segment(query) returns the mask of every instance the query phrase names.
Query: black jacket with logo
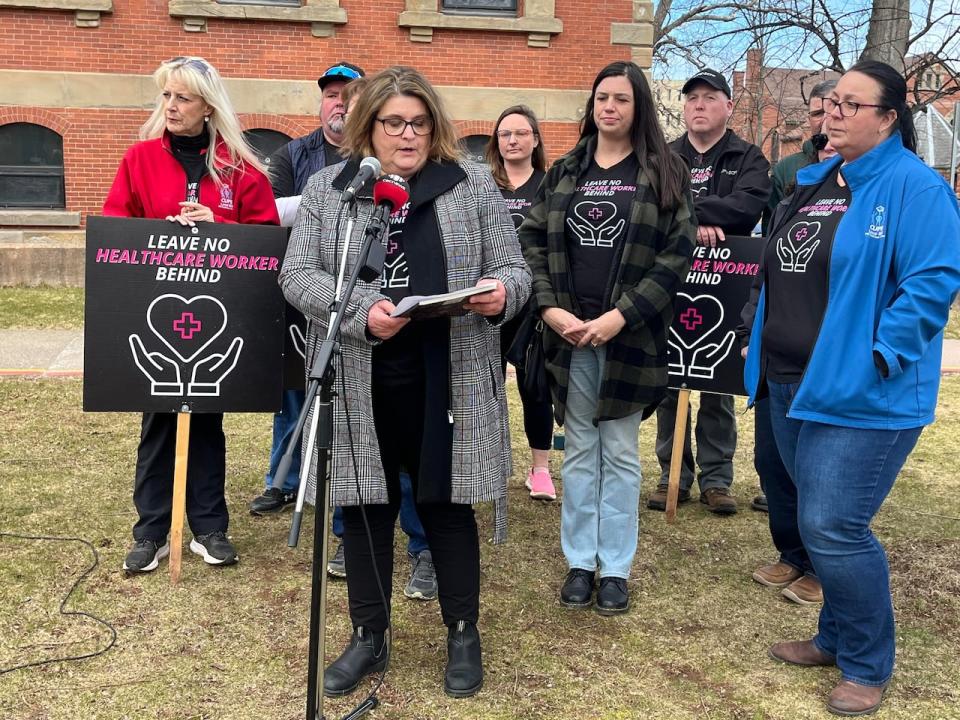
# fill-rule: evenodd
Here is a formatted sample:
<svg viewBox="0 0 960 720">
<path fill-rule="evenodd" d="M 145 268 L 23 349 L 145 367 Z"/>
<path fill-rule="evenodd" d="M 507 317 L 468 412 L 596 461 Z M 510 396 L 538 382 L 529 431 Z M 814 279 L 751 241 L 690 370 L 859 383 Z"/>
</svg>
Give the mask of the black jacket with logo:
<svg viewBox="0 0 960 720">
<path fill-rule="evenodd" d="M 717 154 L 712 176 L 709 181 L 706 192 L 694 198 L 695 211 L 699 225 L 719 226 L 725 234 L 749 236 L 760 219 L 771 193 L 771 181 L 769 175 L 769 163 L 758 147 L 739 138 L 732 130 L 728 129 L 717 144 Z M 686 134 L 669 145 L 690 167 L 700 153 L 691 145 Z"/>
</svg>

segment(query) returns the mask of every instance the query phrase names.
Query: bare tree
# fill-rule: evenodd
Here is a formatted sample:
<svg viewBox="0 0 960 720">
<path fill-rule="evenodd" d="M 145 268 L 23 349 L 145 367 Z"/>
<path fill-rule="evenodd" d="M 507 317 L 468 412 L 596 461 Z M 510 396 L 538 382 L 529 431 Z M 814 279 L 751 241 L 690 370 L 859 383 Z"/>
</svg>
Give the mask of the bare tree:
<svg viewBox="0 0 960 720">
<path fill-rule="evenodd" d="M 910 0 L 704 0 L 659 0 L 654 17 L 654 72 L 664 74 L 679 62 L 698 68 L 709 66 L 728 72 L 741 63 L 748 49 L 743 40 L 750 37 L 749 46 L 763 48 L 767 64 L 774 67 L 808 67 L 842 72 L 859 59 L 880 59 L 903 71 L 919 105 L 926 105 L 945 95 L 960 93 L 960 81 L 954 74 L 960 66 L 960 0 L 914 0 L 912 13 Z M 930 68 L 943 69 L 948 78 L 939 88 L 927 88 L 919 81 Z"/>
<path fill-rule="evenodd" d="M 861 55 L 861 59 L 882 61 L 896 68 L 901 72 L 905 72 L 906 68 L 905 61 L 910 40 L 910 30 L 911 24 L 909 0 L 874 0 L 872 7 L 865 47 Z M 930 2 L 930 8 L 934 3 Z"/>
</svg>

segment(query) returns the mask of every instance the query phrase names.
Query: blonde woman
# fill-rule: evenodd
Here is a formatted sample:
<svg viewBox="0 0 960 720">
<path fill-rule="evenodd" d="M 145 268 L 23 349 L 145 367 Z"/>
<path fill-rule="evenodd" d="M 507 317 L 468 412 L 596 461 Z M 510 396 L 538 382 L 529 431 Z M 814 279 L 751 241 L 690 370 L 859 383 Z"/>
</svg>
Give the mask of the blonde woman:
<svg viewBox="0 0 960 720">
<path fill-rule="evenodd" d="M 160 92 L 154 112 L 140 130 L 140 141 L 127 150 L 103 207 L 104 216 L 163 218 L 189 227 L 198 222 L 280 224 L 272 192 L 259 161 L 243 139 L 239 122 L 215 68 L 201 57 L 178 57 L 162 63 L 153 76 Z M 129 573 L 151 572 L 169 552 L 167 537 L 170 527 L 176 422 L 175 413 L 144 413 L 135 476 L 134 501 L 139 517 L 132 531 L 135 542 L 122 567 Z M 196 414 L 191 423 L 188 465 L 187 518 L 194 537 L 189 547 L 209 565 L 229 565 L 238 561 L 237 552 L 227 536 L 228 514 L 224 493 L 225 469 L 225 444 L 221 414 Z"/>
<path fill-rule="evenodd" d="M 336 226 L 341 194 L 365 156 L 374 155 L 385 172 L 401 176 L 411 187 L 410 201 L 391 215 L 385 268 L 380 280 L 360 283 L 344 310 L 342 390 L 336 397 L 331 480 L 332 502 L 342 507 L 349 607 L 354 633 L 344 652 L 324 672 L 324 693 L 331 697 L 351 693 L 367 675 L 387 667 L 389 611 L 382 603 L 380 587 L 389 604 L 392 590 L 394 528 L 401 506 L 401 467 L 410 475 L 417 511 L 433 554 L 442 620 L 448 629 L 444 690 L 453 697 L 473 696 L 484 682 L 478 629 L 480 580 L 479 539 L 472 503 L 504 499 L 510 468 L 510 450 L 496 327 L 516 314 L 528 297 L 530 280 L 507 209 L 487 168 L 461 160 L 456 131 L 436 91 L 417 70 L 394 66 L 373 77 L 351 110 L 344 140 L 349 162 L 317 172 L 307 186 L 281 273 L 281 285 L 289 302 L 313 320 L 307 340 L 310 354 L 325 335 L 338 262 Z M 475 297 L 462 317 L 416 320 L 390 316 L 402 297 L 465 289 L 493 280 L 496 289 Z M 358 223 L 362 228 L 374 210 L 368 192 L 359 192 Z M 363 511 L 373 540 L 368 542 Z"/>
</svg>

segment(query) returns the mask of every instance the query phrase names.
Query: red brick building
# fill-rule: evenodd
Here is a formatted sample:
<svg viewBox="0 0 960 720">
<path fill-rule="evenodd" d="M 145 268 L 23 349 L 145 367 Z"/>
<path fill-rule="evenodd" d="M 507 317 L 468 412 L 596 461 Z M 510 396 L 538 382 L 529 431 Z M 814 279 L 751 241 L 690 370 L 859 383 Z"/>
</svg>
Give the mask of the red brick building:
<svg viewBox="0 0 960 720">
<path fill-rule="evenodd" d="M 738 134 L 762 147 L 765 155 L 773 162 L 799 151 L 803 141 L 809 134 L 807 123 L 807 105 L 811 89 L 822 80 L 839 78 L 840 74 L 832 71 L 797 68 L 772 67 L 764 65 L 761 50 L 752 49 L 748 51 L 745 71 L 734 71 L 732 87 L 735 110 L 730 124 Z M 960 99 L 960 87 L 952 70 L 944 64 L 933 62 L 927 57 L 919 56 L 907 58 L 908 67 L 923 62 L 923 70 L 912 74 L 908 81 L 908 103 L 929 102 L 945 117 L 951 118 L 954 104 Z"/>
<path fill-rule="evenodd" d="M 520 101 L 531 105 L 541 118 L 548 151 L 555 158 L 573 144 L 585 94 L 597 70 L 611 60 L 632 58 L 649 67 L 652 5 L 621 0 L 601 4 L 579 0 L 260 0 L 0 0 L 0 32 L 5 50 L 0 63 L 0 206 L 8 224 L 26 225 L 45 222 L 42 213 L 10 213 L 43 204 L 70 215 L 60 219 L 46 212 L 46 221 L 78 226 L 86 214 L 98 212 L 124 150 L 133 142 L 157 95 L 149 76 L 162 60 L 181 55 L 203 55 L 221 71 L 246 130 L 263 130 L 295 137 L 316 129 L 319 92 L 315 80 L 324 68 L 343 58 L 374 71 L 397 62 L 418 67 L 442 90 L 463 137 L 488 133 L 502 108 Z M 62 191 L 56 202 L 58 151 L 49 148 L 61 141 Z M 516 6 L 500 12 L 478 10 L 478 5 Z M 278 142 L 282 138 L 267 132 L 260 135 Z"/>
</svg>

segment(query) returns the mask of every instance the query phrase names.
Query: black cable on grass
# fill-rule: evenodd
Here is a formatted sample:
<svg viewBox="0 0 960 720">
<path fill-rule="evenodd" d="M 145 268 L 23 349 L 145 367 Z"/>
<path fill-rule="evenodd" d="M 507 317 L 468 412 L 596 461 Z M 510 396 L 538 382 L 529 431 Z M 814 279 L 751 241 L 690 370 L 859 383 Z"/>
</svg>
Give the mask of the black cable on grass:
<svg viewBox="0 0 960 720">
<path fill-rule="evenodd" d="M 93 562 L 74 582 L 60 604 L 59 613 L 64 616 L 81 616 L 89 618 L 107 628 L 111 634 L 111 639 L 105 647 L 97 651 L 80 655 L 59 657 L 26 663 L 0 669 L 0 675 L 23 669 L 52 663 L 79 660 L 91 658 L 104 654 L 113 647 L 117 639 L 116 629 L 108 622 L 98 617 L 83 611 L 67 611 L 65 607 L 71 596 L 82 581 L 96 569 L 99 563 L 99 556 L 93 544 L 84 539 L 70 537 L 36 536 L 4 532 L 0 532 L 0 537 L 5 537 L 22 540 L 64 542 L 80 542 L 89 548 L 93 556 Z"/>
</svg>

